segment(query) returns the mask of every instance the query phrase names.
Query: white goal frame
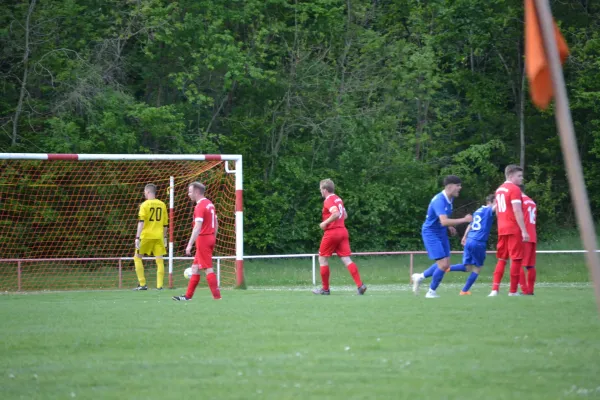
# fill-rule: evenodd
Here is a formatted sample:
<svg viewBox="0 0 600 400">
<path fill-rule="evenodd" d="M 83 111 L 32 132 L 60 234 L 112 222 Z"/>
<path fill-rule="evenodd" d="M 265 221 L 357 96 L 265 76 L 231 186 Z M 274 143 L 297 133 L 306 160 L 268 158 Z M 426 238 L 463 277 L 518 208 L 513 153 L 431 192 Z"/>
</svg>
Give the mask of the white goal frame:
<svg viewBox="0 0 600 400">
<path fill-rule="evenodd" d="M 185 155 L 141 154 L 59 154 L 37 153 L 0 153 L 0 160 L 38 160 L 95 161 L 225 161 L 225 171 L 229 174 L 235 174 L 235 263 L 236 287 L 245 287 L 243 263 L 244 257 L 243 234 L 243 178 L 242 155 L 223 154 Z M 169 269 L 169 286 L 172 286 L 173 262 L 174 258 L 173 227 L 170 223 L 169 230 L 168 263 Z M 170 177 L 170 187 L 169 212 L 172 219 L 174 204 L 173 177 Z M 233 168 L 230 168 L 229 162 L 233 162 Z"/>
</svg>

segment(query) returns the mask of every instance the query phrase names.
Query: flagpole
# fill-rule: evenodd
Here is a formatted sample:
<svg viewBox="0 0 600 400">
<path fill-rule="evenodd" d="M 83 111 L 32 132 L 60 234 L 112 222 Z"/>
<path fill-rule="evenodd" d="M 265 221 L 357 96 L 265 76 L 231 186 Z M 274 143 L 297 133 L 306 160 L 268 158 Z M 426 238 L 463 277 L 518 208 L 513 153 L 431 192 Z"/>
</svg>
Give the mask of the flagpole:
<svg viewBox="0 0 600 400">
<path fill-rule="evenodd" d="M 555 103 L 555 116 L 560 138 L 563 155 L 580 234 L 586 253 L 587 265 L 593 282 L 598 309 L 600 312 L 600 258 L 596 251 L 597 245 L 596 233 L 587 193 L 571 115 L 567 93 L 555 38 L 553 18 L 548 0 L 535 0 L 537 14 L 542 34 L 543 41 L 552 81 Z"/>
</svg>

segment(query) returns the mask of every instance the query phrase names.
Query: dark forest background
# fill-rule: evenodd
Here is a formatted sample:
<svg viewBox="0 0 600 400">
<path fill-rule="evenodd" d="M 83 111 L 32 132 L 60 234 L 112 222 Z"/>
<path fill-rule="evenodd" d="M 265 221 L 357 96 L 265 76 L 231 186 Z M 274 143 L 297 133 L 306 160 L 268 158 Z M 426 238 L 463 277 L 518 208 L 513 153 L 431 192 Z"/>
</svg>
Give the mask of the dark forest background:
<svg viewBox="0 0 600 400">
<path fill-rule="evenodd" d="M 430 198 L 440 189 L 441 177 L 450 173 L 463 177 L 463 191 L 455 206 L 457 216 L 474 211 L 503 179 L 503 166 L 520 162 L 526 170 L 526 190 L 538 203 L 540 237 L 546 240 L 575 225 L 552 108 L 543 112 L 532 107 L 523 70 L 523 0 L 309 0 L 185 0 L 177 1 L 155 0 L 4 1 L 0 6 L 0 152 L 115 153 L 237 153 L 244 155 L 246 253 L 315 251 L 319 239 L 320 199 L 317 182 L 326 177 L 334 179 L 347 206 L 354 250 L 421 249 L 420 228 Z M 600 2 L 589 0 L 551 1 L 555 17 L 572 51 L 564 69 L 592 206 L 597 218 L 600 202 Z"/>
</svg>

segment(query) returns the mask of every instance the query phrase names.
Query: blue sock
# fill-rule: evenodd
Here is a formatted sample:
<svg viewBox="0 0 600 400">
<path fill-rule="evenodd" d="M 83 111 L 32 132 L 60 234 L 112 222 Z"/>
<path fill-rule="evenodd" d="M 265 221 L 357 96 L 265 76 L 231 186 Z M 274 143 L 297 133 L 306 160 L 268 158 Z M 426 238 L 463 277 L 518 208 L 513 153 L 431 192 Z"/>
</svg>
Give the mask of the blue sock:
<svg viewBox="0 0 600 400">
<path fill-rule="evenodd" d="M 432 281 L 430 285 L 430 289 L 435 291 L 438 287 L 443 279 L 445 272 L 441 269 L 437 268 L 434 273 L 433 276 Z"/>
<path fill-rule="evenodd" d="M 466 272 L 466 266 L 463 264 L 455 264 L 457 265 L 453 265 L 450 267 L 450 271 L 455 272 L 459 271 L 462 272 Z"/>
<path fill-rule="evenodd" d="M 437 268 L 437 263 L 435 263 L 428 268 L 428 269 L 423 272 L 424 277 L 427 278 L 431 277 L 434 273 Z"/>
<path fill-rule="evenodd" d="M 472 285 L 474 284 L 478 277 L 478 273 L 474 272 L 471 272 L 471 273 L 467 279 L 462 291 L 465 292 L 469 291 Z"/>
</svg>

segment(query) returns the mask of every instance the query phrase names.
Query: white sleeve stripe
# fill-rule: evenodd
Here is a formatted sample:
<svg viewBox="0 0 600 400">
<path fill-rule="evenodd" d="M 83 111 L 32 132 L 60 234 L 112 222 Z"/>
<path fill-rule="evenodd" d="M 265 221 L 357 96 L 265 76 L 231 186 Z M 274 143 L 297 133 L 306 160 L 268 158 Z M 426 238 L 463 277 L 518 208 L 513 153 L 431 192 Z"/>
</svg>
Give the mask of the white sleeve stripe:
<svg viewBox="0 0 600 400">
<path fill-rule="evenodd" d="M 197 218 L 193 221 L 198 222 L 203 222 L 203 218 Z"/>
<path fill-rule="evenodd" d="M 520 204 L 521 202 L 521 200 L 515 199 L 517 200 L 512 200 L 511 203 L 516 204 Z"/>
</svg>

